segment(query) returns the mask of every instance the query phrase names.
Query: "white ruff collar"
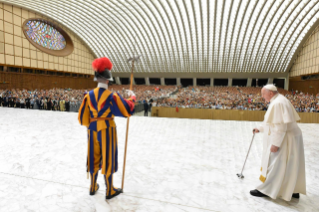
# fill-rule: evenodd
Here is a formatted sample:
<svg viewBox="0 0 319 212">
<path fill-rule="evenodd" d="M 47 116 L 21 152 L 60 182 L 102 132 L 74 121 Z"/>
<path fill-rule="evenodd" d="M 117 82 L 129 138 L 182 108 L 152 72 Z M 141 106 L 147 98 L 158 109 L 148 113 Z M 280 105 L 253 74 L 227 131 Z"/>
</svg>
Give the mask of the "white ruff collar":
<svg viewBox="0 0 319 212">
<path fill-rule="evenodd" d="M 108 84 L 103 83 L 99 82 L 97 86 L 98 87 L 108 89 Z"/>
</svg>

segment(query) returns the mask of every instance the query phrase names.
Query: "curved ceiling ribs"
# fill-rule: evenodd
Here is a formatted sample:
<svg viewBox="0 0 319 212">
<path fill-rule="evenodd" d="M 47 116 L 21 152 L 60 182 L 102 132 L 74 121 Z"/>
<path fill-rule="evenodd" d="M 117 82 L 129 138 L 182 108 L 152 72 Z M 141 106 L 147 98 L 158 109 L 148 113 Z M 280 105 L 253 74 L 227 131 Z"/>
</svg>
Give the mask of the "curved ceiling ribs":
<svg viewBox="0 0 319 212">
<path fill-rule="evenodd" d="M 268 22 L 264 32 L 262 36 L 261 41 L 266 40 L 264 39 L 267 34 L 268 29 L 270 32 L 271 28 L 270 24 L 273 23 L 274 23 L 276 27 L 276 25 L 278 21 L 273 21 L 273 20 L 276 16 L 273 14 L 269 13 L 270 19 L 270 21 Z M 262 61 L 263 55 L 265 51 L 260 51 L 260 49 L 262 46 L 262 42 L 260 42 L 259 47 L 258 45 L 257 55 L 257 59 L 260 52 L 261 54 L 262 52 L 262 57 L 261 55 L 260 60 L 256 60 L 252 68 L 252 70 L 260 70 L 255 68 L 255 66 L 256 66 Z M 275 14 L 278 14 L 279 8 L 281 7 L 285 0 L 281 0 L 281 2 L 274 8 L 275 10 Z M 270 39 L 266 39 L 267 41 L 265 47 L 267 47 L 267 43 L 271 40 Z M 278 2 L 279 1 L 275 2 L 278 3 Z"/>
<path fill-rule="evenodd" d="M 286 72 L 289 68 L 295 52 L 302 43 L 304 37 L 317 21 L 319 17 L 319 0 L 278 1 L 256 0 L 199 0 L 127 0 L 123 1 L 113 0 L 104 1 L 94 0 L 0 0 L 2 2 L 25 8 L 53 19 L 70 29 L 82 39 L 97 57 L 107 56 L 114 62 L 113 72 L 130 72 L 126 59 L 135 54 L 143 54 L 141 63 L 137 68 L 136 72 L 174 72 L 178 73 L 193 72 Z"/>
<path fill-rule="evenodd" d="M 284 55 L 281 53 L 279 59 L 278 57 L 278 62 L 281 62 L 278 67 L 278 69 L 289 63 L 288 58 L 290 58 L 289 60 L 291 59 L 292 49 L 296 47 L 297 48 L 296 42 L 301 42 L 296 39 L 293 39 L 292 36 L 295 35 L 296 30 L 299 29 L 299 32 L 297 32 L 297 36 L 295 37 L 301 37 L 303 38 L 304 36 L 308 31 L 314 23 L 318 18 L 316 18 L 316 15 L 318 15 L 319 8 L 318 6 L 318 2 L 311 6 L 310 11 L 312 12 L 306 12 L 307 15 L 306 15 L 300 19 L 298 20 L 300 20 L 296 27 L 288 39 L 288 41 L 292 41 L 292 44 L 287 46 L 289 48 L 288 53 Z M 308 15 L 309 16 L 307 20 L 302 25 L 302 23 L 305 19 Z M 308 27 L 308 28 L 306 31 L 305 28 Z M 300 35 L 303 33 L 304 33 L 304 35 Z M 308 20 L 312 20 L 311 22 Z M 275 65 L 274 68 L 276 67 Z"/>
<path fill-rule="evenodd" d="M 276 28 L 277 32 L 278 32 L 282 29 L 278 30 L 280 28 L 276 26 L 280 23 L 280 20 L 282 20 L 278 18 L 273 29 L 270 29 L 270 37 L 272 37 L 275 31 Z M 278 13 L 279 16 L 282 17 L 288 9 L 289 7 L 293 2 L 293 0 L 290 0 L 284 8 L 283 8 L 281 13 Z M 268 56 L 271 55 L 270 53 L 273 47 L 274 41 L 270 39 L 268 39 L 265 45 L 267 48 L 269 43 L 271 40 L 272 44 L 271 47 L 268 52 L 266 60 L 268 60 Z M 264 61 L 264 56 L 266 52 L 267 51 L 263 51 L 261 56 L 262 60 L 260 60 L 257 70 L 259 70 L 263 64 L 265 60 Z"/>
<path fill-rule="evenodd" d="M 233 64 L 233 67 L 231 71 L 236 72 L 240 69 L 239 68 L 238 66 L 236 70 L 234 67 L 236 67 L 237 63 L 240 60 L 241 56 L 238 52 L 239 43 L 238 41 L 240 37 L 240 35 L 243 29 L 242 28 L 243 23 L 245 19 L 244 18 L 246 14 L 249 4 L 249 2 L 247 2 L 244 10 L 242 19 L 240 21 L 239 30 L 240 30 L 238 34 L 236 39 L 236 43 L 235 43 L 236 45 L 234 53 L 235 52 L 233 59 L 234 60 Z M 240 42 L 243 43 L 243 41 Z"/>
<path fill-rule="evenodd" d="M 239 9 L 241 6 L 242 1 L 240 1 L 238 6 L 236 10 L 236 16 L 235 14 L 233 24 L 231 28 L 232 32 L 230 40 L 230 42 L 228 54 L 227 63 L 225 65 L 227 66 L 226 70 L 229 71 L 228 67 L 230 67 L 231 61 L 234 62 L 232 61 L 234 60 L 229 60 L 233 58 L 230 58 L 232 45 L 234 34 L 235 29 L 235 25 L 237 21 L 239 10 Z"/>
<path fill-rule="evenodd" d="M 246 37 L 247 31 L 248 31 L 249 23 L 251 23 L 252 15 L 253 15 L 253 11 L 255 11 L 255 9 L 257 5 L 258 1 L 257 0 L 253 6 L 253 10 L 251 12 L 250 10 L 250 14 L 248 19 L 248 23 L 246 23 L 246 26 L 244 32 L 244 36 L 242 37 Z M 243 43 L 242 41 L 240 50 L 239 55 L 241 55 L 243 47 L 244 41 Z M 243 59 L 241 56 L 241 62 L 243 65 Z M 240 63 L 238 63 L 238 66 L 240 66 Z M 247 45 L 246 48 L 248 47 Z M 237 71 L 239 71 L 238 69 Z M 246 9 L 245 10 L 246 12 Z"/>
<path fill-rule="evenodd" d="M 260 26 L 258 27 L 257 34 L 254 39 L 255 39 L 254 42 L 250 55 L 248 63 L 249 65 L 248 72 L 259 72 L 259 70 L 253 70 L 252 67 L 258 60 L 260 58 L 256 57 L 258 56 L 258 53 L 255 48 L 256 48 L 255 46 L 258 40 L 259 43 L 264 42 L 260 39 L 258 39 L 260 35 L 260 32 L 268 29 L 264 28 L 263 27 L 266 20 L 265 18 L 269 17 L 270 18 L 269 14 L 271 9 L 276 9 L 272 7 L 275 5 L 276 0 L 271 1 L 273 2 L 268 1 L 267 3 L 271 4 L 266 7 L 265 11 L 261 11 L 266 13 L 264 15 L 263 17 L 262 17 Z"/>
<path fill-rule="evenodd" d="M 280 48 L 274 48 L 276 45 L 277 43 L 277 46 L 279 41 L 281 43 L 279 39 L 280 36 L 279 35 L 285 30 L 283 29 L 287 29 L 287 27 L 286 23 L 288 24 L 289 17 L 292 17 L 292 13 L 295 12 L 295 15 L 298 11 L 297 8 L 301 3 L 301 1 L 300 1 L 296 4 L 294 4 L 292 10 L 291 8 L 289 13 L 286 13 L 286 17 L 284 17 L 284 22 L 283 22 L 281 27 L 279 28 L 277 28 L 277 33 L 269 51 L 270 52 L 267 57 L 265 63 L 263 65 L 263 69 L 266 66 L 267 71 L 270 64 L 269 61 L 272 61 L 276 54 L 277 53 L 273 54 L 271 53 L 273 50 L 273 48 L 276 53 L 277 51 Z M 282 39 L 281 40 L 282 42 Z"/>
</svg>

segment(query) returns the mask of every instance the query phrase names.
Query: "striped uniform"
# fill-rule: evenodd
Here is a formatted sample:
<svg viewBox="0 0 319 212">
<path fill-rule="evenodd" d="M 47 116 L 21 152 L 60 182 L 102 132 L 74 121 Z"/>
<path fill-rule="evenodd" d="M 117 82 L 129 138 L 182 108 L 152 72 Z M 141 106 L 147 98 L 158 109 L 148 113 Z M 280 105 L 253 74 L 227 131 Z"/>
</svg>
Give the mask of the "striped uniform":
<svg viewBox="0 0 319 212">
<path fill-rule="evenodd" d="M 117 172 L 118 168 L 118 147 L 116 125 L 114 121 L 114 116 L 128 117 L 134 113 L 134 108 L 135 96 L 132 98 L 127 100 L 123 98 L 118 94 L 103 88 L 98 87 L 86 94 L 82 103 L 79 109 L 78 118 L 80 124 L 88 127 L 88 147 L 87 168 L 87 172 L 90 172 L 91 182 L 90 192 L 97 190 L 97 182 L 98 171 L 102 169 L 107 189 L 106 196 L 113 195 L 117 190 L 113 186 L 113 173 Z"/>
</svg>

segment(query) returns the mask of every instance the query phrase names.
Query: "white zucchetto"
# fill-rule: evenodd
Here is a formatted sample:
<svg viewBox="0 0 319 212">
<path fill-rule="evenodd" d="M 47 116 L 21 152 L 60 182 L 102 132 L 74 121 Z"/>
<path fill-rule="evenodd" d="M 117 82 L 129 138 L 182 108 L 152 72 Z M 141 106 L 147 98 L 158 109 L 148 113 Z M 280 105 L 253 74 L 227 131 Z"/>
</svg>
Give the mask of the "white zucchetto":
<svg viewBox="0 0 319 212">
<path fill-rule="evenodd" d="M 268 84 L 266 85 L 262 88 L 266 88 L 268 90 L 273 91 L 277 91 L 277 89 L 275 85 L 271 84 Z"/>
</svg>

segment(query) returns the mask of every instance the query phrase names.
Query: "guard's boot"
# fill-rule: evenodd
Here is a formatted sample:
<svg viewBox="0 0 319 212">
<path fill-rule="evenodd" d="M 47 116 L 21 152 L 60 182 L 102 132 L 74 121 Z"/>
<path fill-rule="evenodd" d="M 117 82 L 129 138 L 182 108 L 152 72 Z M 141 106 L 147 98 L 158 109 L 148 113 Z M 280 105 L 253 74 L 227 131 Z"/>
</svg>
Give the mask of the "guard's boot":
<svg viewBox="0 0 319 212">
<path fill-rule="evenodd" d="M 117 191 L 115 193 L 111 195 L 107 195 L 106 198 L 107 199 L 111 199 L 116 196 L 120 194 L 121 193 L 123 193 L 122 189 L 120 188 L 116 189 L 113 189 Z"/>
<path fill-rule="evenodd" d="M 97 192 L 99 188 L 99 184 L 96 184 L 96 186 L 94 190 L 95 191 L 91 191 L 90 189 L 90 195 L 94 195 L 96 192 L 96 190 Z"/>
</svg>

